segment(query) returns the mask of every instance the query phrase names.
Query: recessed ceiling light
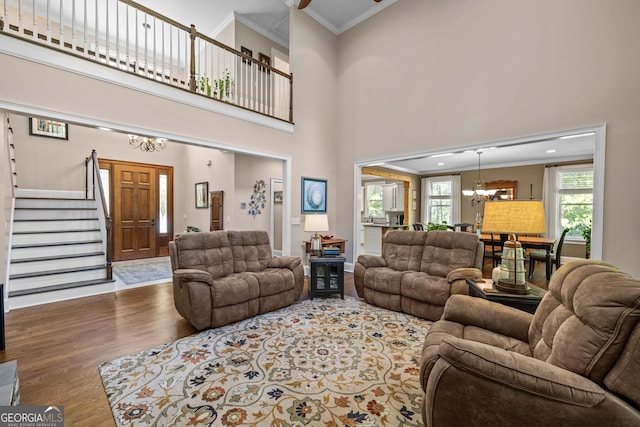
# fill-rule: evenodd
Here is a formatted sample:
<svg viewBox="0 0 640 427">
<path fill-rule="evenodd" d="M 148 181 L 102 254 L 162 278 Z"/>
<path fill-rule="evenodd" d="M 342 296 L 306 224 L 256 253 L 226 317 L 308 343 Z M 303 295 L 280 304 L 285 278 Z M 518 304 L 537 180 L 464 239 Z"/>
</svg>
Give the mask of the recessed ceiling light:
<svg viewBox="0 0 640 427">
<path fill-rule="evenodd" d="M 112 131 L 112 129 L 104 127 L 98 127 L 99 130 L 108 131 Z"/>
<path fill-rule="evenodd" d="M 443 166 L 446 164 L 442 162 L 441 162 L 437 164 L 439 165 L 437 166 Z"/>
<path fill-rule="evenodd" d="M 429 156 L 429 158 L 435 158 L 449 156 L 454 155 L 454 153 L 445 153 L 441 154 L 438 154 Z"/>
<path fill-rule="evenodd" d="M 550 149 L 545 151 L 547 152 L 545 153 L 554 153 L 557 151 L 554 149 Z"/>
</svg>

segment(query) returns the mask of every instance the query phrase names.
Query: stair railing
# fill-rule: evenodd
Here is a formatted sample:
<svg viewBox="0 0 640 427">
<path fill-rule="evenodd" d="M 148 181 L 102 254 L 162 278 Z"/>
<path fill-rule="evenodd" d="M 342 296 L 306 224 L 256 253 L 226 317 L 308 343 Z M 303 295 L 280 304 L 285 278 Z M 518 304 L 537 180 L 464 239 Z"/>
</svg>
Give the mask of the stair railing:
<svg viewBox="0 0 640 427">
<path fill-rule="evenodd" d="M 101 200 L 102 210 L 100 215 L 101 227 L 101 233 L 104 233 L 103 238 L 106 243 L 106 280 L 113 280 L 112 267 L 112 217 L 110 216 L 109 209 L 106 199 L 104 189 L 100 175 L 98 156 L 96 151 L 93 149 L 91 155 L 85 160 L 86 172 L 86 199 Z"/>
<path fill-rule="evenodd" d="M 292 123 L 293 119 L 292 101 L 293 77 L 271 66 L 271 57 L 262 54 L 255 60 L 249 50 L 246 54 L 216 41 L 197 31 L 194 25 L 184 25 L 130 0 L 59 0 L 0 0 L 0 32 L 130 73 L 219 101 Z"/>
</svg>

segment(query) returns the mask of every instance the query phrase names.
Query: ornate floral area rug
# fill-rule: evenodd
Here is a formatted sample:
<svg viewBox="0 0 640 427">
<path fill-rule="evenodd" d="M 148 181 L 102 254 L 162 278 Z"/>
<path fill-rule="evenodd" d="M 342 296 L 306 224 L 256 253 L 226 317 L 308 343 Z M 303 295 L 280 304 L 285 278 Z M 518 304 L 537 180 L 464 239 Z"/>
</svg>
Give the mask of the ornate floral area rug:
<svg viewBox="0 0 640 427">
<path fill-rule="evenodd" d="M 211 426 L 421 426 L 420 406 L 423 396 L 419 383 L 419 358 L 424 337 L 432 322 L 369 305 L 355 298 L 344 299 L 315 299 L 230 325 L 210 330 L 152 349 L 101 364 L 100 372 L 116 423 L 120 426 Z"/>
</svg>

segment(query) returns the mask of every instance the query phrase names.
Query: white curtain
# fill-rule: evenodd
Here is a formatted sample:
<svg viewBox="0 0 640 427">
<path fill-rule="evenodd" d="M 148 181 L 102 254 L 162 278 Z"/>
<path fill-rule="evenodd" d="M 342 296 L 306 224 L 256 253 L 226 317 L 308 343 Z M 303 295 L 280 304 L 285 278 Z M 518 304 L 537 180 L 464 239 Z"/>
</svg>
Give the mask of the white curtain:
<svg viewBox="0 0 640 427">
<path fill-rule="evenodd" d="M 451 200 L 451 210 L 452 222 L 450 225 L 458 224 L 461 223 L 461 199 L 462 195 L 461 190 L 461 175 L 452 175 L 451 178 L 452 195 Z"/>
<path fill-rule="evenodd" d="M 429 181 L 428 183 L 428 178 L 423 177 L 421 180 L 421 204 L 422 204 L 420 212 L 421 212 L 420 217 L 421 215 L 420 222 L 423 223 L 427 223 L 428 211 L 428 199 L 430 188 Z"/>
<path fill-rule="evenodd" d="M 558 230 L 558 217 L 555 213 L 558 211 L 557 186 L 558 167 L 546 167 L 544 171 L 543 180 L 543 191 L 542 198 L 544 205 L 547 237 L 557 239 L 556 230 Z"/>
</svg>

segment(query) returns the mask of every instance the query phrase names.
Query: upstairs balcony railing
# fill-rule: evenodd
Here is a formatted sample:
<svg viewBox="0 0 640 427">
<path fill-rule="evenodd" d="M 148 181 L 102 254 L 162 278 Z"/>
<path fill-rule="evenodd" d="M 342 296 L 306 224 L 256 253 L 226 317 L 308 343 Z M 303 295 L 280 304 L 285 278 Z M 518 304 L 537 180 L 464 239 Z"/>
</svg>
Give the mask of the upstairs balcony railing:
<svg viewBox="0 0 640 427">
<path fill-rule="evenodd" d="M 186 26 L 130 0 L 0 0 L 0 32 L 25 39 L 131 73 L 262 114 L 293 123 L 292 100 L 292 76 L 261 62 L 198 32 L 194 26 Z"/>
</svg>

